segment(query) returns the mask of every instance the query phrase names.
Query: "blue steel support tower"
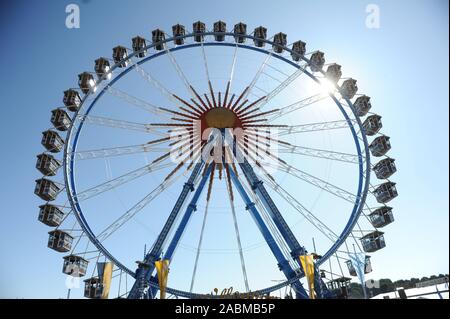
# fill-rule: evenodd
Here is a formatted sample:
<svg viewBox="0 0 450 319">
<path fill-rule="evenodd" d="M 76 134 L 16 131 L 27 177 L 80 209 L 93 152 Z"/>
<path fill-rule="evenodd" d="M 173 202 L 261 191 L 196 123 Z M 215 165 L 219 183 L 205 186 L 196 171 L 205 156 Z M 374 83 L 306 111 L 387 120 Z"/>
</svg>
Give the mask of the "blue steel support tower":
<svg viewBox="0 0 450 319">
<path fill-rule="evenodd" d="M 256 175 L 252 167 L 236 146 L 236 141 L 228 134 L 224 134 L 224 138 L 228 145 L 232 146 L 234 156 L 238 159 L 239 165 L 252 189 L 259 198 L 272 219 L 275 225 L 290 249 L 291 257 L 299 264 L 301 272 L 304 272 L 299 257 L 301 255 L 306 255 L 306 250 L 299 243 L 284 219 L 264 186 L 262 181 Z M 329 296 L 329 292 L 326 286 L 318 275 L 317 269 L 315 269 L 315 289 L 316 295 L 320 298 L 327 296 Z"/>
<path fill-rule="evenodd" d="M 252 202 L 250 198 L 246 192 L 243 186 L 237 177 L 233 169 L 229 168 L 231 178 L 233 182 L 245 203 L 246 204 L 246 208 L 251 214 L 268 245 L 278 262 L 279 269 L 284 273 L 287 279 L 291 279 L 297 276 L 297 275 L 288 262 L 285 258 L 281 250 L 276 243 L 275 240 L 261 217 L 261 216 L 256 207 L 254 202 Z M 296 293 L 296 297 L 300 299 L 307 299 L 308 295 L 300 282 L 301 281 L 295 281 L 292 285 Z"/>
<path fill-rule="evenodd" d="M 152 278 L 152 274 L 155 269 L 155 261 L 160 259 L 162 252 L 162 247 L 180 212 L 190 192 L 195 190 L 195 181 L 204 165 L 203 161 L 196 164 L 188 181 L 184 186 L 182 191 L 151 251 L 145 257 L 144 262 L 140 263 L 136 273 L 136 280 L 129 294 L 128 298 L 154 298 L 158 289 L 156 278 Z M 300 272 L 302 268 L 299 256 L 306 253 L 305 249 L 300 245 L 265 188 L 262 182 L 257 176 L 248 161 L 239 154 L 233 140 L 233 154 L 239 158 L 238 163 L 252 189 L 260 199 L 291 251 L 291 256 L 300 266 Z M 299 276 L 294 270 L 284 256 L 281 250 L 267 227 L 254 203 L 250 198 L 235 172 L 225 163 L 230 173 L 230 177 L 246 205 L 246 209 L 250 212 L 252 216 L 278 263 L 279 268 L 289 281 Z M 168 247 L 163 259 L 171 260 L 174 252 L 192 214 L 196 209 L 197 202 L 211 173 L 213 165 L 209 164 L 194 194 Z M 296 298 L 309 298 L 307 293 L 299 280 L 295 280 L 292 285 L 296 293 Z M 316 294 L 321 297 L 328 293 L 324 284 L 316 273 L 315 280 Z M 147 293 L 143 293 L 145 289 L 152 283 Z M 222 131 L 223 136 L 227 135 Z"/>
<path fill-rule="evenodd" d="M 166 239 L 168 234 L 172 228 L 174 223 L 190 192 L 194 191 L 194 183 L 204 165 L 204 162 L 198 162 L 195 166 L 188 180 L 184 185 L 182 191 L 171 212 L 168 218 L 152 249 L 145 257 L 144 262 L 140 264 L 136 272 L 135 282 L 128 296 L 129 299 L 138 299 L 144 297 L 144 290 L 150 281 L 152 273 L 155 268 L 155 262 L 160 258 L 162 251 L 162 247 Z"/>
<path fill-rule="evenodd" d="M 172 258 L 179 241 L 181 238 L 184 231 L 193 212 L 195 212 L 197 208 L 197 202 L 203 190 L 210 175 L 212 174 L 213 164 L 209 164 L 200 182 L 190 203 L 187 208 L 175 233 L 172 239 L 164 256 L 164 259 L 170 262 Z M 150 297 L 154 298 L 158 289 L 158 285 L 154 285 L 149 288 L 150 293 L 151 291 Z M 154 278 L 153 282 L 157 283 L 157 278 Z"/>
</svg>

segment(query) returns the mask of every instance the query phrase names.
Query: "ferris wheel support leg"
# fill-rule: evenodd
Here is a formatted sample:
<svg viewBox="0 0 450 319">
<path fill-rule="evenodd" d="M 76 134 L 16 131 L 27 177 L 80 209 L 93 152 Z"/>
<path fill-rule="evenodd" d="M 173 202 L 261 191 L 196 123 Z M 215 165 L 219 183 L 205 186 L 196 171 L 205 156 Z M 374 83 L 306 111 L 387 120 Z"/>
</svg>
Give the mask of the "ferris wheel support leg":
<svg viewBox="0 0 450 319">
<path fill-rule="evenodd" d="M 258 196 L 271 217 L 280 233 L 290 249 L 292 258 L 299 264 L 301 270 L 303 269 L 300 261 L 299 256 L 306 254 L 306 250 L 299 243 L 284 219 L 264 186 L 262 181 L 258 178 L 253 169 L 245 158 L 239 164 L 251 186 L 256 195 Z M 316 282 L 315 289 L 316 295 L 320 298 L 325 297 L 327 288 L 323 284 L 321 279 L 317 277 L 315 280 Z"/>
<path fill-rule="evenodd" d="M 176 231 L 172 239 L 164 256 L 164 259 L 171 261 L 176 248 L 181 237 L 191 217 L 193 212 L 197 211 L 197 202 L 209 178 L 212 171 L 213 166 L 214 165 L 210 164 L 201 180 L 193 196 L 191 201 L 188 206 Z M 151 295 L 155 296 L 158 290 L 158 286 L 154 285 L 149 288 L 151 291 Z M 155 281 L 157 282 L 157 278 Z"/>
<path fill-rule="evenodd" d="M 329 299 L 333 297 L 332 293 L 330 292 L 322 278 L 321 278 L 319 269 L 318 268 L 316 264 L 314 267 L 314 284 L 316 295 L 321 299 Z"/>
<path fill-rule="evenodd" d="M 129 299 L 138 299 L 145 297 L 144 292 L 146 284 L 150 283 L 152 274 L 155 268 L 155 262 L 160 258 L 162 251 L 162 247 L 174 223 L 190 192 L 194 191 L 194 182 L 199 175 L 204 164 L 203 161 L 196 164 L 188 180 L 184 185 L 182 191 L 175 204 L 163 228 L 155 242 L 152 249 L 145 257 L 143 262 L 141 263 L 136 271 L 135 281 L 131 290 L 128 296 Z M 146 294 L 148 298 L 150 294 Z"/>
<path fill-rule="evenodd" d="M 246 205 L 246 209 L 250 212 L 252 216 L 263 236 L 265 240 L 275 257 L 278 262 L 279 269 L 284 273 L 287 279 L 291 279 L 297 276 L 296 272 L 292 268 L 289 263 L 285 258 L 283 254 L 262 218 L 254 203 L 250 198 L 243 186 L 235 174 L 234 170 L 231 168 L 229 168 L 231 178 L 233 182 L 241 196 L 243 200 Z M 296 297 L 299 299 L 309 299 L 308 295 L 300 282 L 301 281 L 295 281 L 292 285 L 296 293 Z"/>
</svg>

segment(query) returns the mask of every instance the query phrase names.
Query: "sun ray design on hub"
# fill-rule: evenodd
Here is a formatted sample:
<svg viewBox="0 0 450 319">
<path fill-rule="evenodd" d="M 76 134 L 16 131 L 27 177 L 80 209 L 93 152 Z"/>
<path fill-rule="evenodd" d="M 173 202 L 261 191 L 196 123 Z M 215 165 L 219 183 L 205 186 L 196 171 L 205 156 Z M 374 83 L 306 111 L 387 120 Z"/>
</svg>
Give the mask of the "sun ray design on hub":
<svg viewBox="0 0 450 319">
<path fill-rule="evenodd" d="M 252 144 L 259 148 L 267 148 L 269 142 L 274 142 L 282 144 L 284 142 L 270 137 L 270 128 L 277 128 L 288 127 L 288 125 L 264 124 L 269 119 L 265 116 L 278 112 L 280 109 L 274 109 L 262 112 L 258 106 L 266 99 L 266 95 L 253 101 L 245 98 L 250 86 L 245 87 L 243 91 L 238 94 L 232 93 L 230 98 L 230 82 L 228 82 L 225 91 L 226 92 L 216 91 L 209 80 L 208 85 L 209 93 L 204 93 L 203 98 L 193 86 L 189 86 L 196 98 L 190 98 L 189 102 L 182 97 L 173 94 L 173 97 L 181 103 L 176 111 L 161 107 L 160 109 L 173 115 L 171 118 L 172 122 L 166 123 L 150 123 L 150 126 L 171 128 L 166 133 L 183 135 L 189 132 L 188 137 L 184 136 L 172 143 L 172 146 L 181 142 L 191 143 L 191 148 L 200 145 L 202 150 L 206 143 L 205 132 L 209 129 L 231 129 L 232 132 L 239 131 L 239 136 L 235 135 L 238 139 L 237 144 L 239 148 L 249 148 L 249 139 L 252 139 Z M 248 154 L 247 149 L 244 154 Z"/>
</svg>

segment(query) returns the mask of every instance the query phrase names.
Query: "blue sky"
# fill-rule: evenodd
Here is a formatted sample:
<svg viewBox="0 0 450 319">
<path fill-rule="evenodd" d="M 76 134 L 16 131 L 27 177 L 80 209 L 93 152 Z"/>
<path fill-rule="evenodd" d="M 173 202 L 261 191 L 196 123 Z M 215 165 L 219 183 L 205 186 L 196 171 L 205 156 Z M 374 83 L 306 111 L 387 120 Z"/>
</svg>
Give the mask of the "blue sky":
<svg viewBox="0 0 450 319">
<path fill-rule="evenodd" d="M 212 5 L 211 1 L 173 1 L 173 5 L 144 1 L 33 1 L 29 0 L 0 5 L 0 32 L 3 43 L 0 60 L 3 71 L 0 75 L 2 104 L 1 146 L 4 154 L 1 158 L 3 173 L 1 192 L 3 206 L 0 227 L 0 298 L 27 298 L 64 297 L 64 278 L 61 273 L 61 257 L 45 247 L 48 229 L 37 221 L 37 207 L 41 201 L 33 195 L 34 181 L 39 175 L 34 168 L 36 155 L 42 150 L 40 143 L 41 131 L 49 126 L 50 109 L 60 106 L 62 91 L 76 83 L 76 74 L 92 68 L 93 60 L 102 55 L 109 55 L 113 46 L 123 43 L 128 44 L 135 34 L 146 34 L 158 27 L 168 30 L 175 22 L 189 25 L 200 18 L 209 25 L 220 18 L 232 25 L 243 20 L 252 28 L 263 24 L 273 33 L 284 30 L 291 39 L 302 39 L 312 48 L 324 51 L 328 61 L 335 61 L 343 65 L 345 75 L 356 78 L 362 90 L 373 98 L 375 109 L 383 116 L 384 132 L 392 137 L 393 149 L 391 155 L 396 158 L 399 171 L 393 178 L 398 184 L 400 196 L 394 202 L 396 222 L 386 230 L 388 247 L 377 254 L 375 276 L 396 279 L 426 276 L 448 272 L 448 217 L 449 213 L 448 180 L 449 149 L 448 144 L 448 1 L 278 1 L 264 3 L 260 1 L 227 1 L 224 6 Z M 70 3 L 79 3 L 81 11 L 81 29 L 65 28 L 65 6 Z M 369 29 L 365 27 L 366 7 L 371 2 L 380 7 L 380 29 Z"/>
</svg>

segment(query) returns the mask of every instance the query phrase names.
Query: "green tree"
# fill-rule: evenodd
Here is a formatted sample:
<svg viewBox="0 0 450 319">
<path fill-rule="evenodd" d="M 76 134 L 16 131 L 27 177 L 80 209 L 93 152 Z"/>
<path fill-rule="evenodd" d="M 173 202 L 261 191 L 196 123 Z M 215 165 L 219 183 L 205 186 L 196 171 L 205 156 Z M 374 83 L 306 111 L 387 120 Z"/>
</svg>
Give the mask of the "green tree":
<svg viewBox="0 0 450 319">
<path fill-rule="evenodd" d="M 391 280 L 389 279 L 380 279 L 380 289 L 382 293 L 391 292 L 395 290 L 395 286 Z"/>
<path fill-rule="evenodd" d="M 364 295 L 362 286 L 358 283 L 350 283 L 349 288 L 349 298 L 354 299 L 360 299 L 364 298 Z"/>
</svg>

